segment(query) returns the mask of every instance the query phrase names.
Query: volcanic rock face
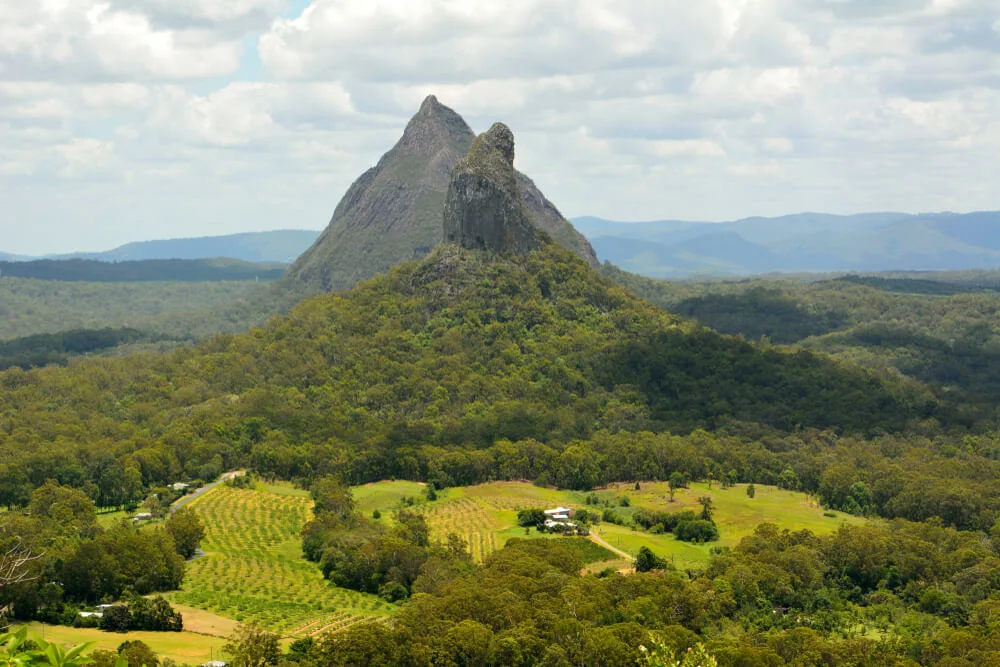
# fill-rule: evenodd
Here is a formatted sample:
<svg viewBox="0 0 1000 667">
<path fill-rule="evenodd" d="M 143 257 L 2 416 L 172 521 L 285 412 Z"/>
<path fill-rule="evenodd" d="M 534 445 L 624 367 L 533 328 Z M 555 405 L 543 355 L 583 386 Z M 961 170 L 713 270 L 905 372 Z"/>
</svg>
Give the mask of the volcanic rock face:
<svg viewBox="0 0 1000 667">
<path fill-rule="evenodd" d="M 525 254 L 538 247 L 539 240 L 520 193 L 514 168 L 514 138 L 510 129 L 502 123 L 497 123 L 475 140 L 468 154 L 455 168 L 445 201 L 444 214 L 444 240 L 448 243 L 456 243 L 468 248 Z"/>
<path fill-rule="evenodd" d="M 282 280 L 290 288 L 314 292 L 346 289 L 399 263 L 423 256 L 442 241 L 442 214 L 453 170 L 470 149 L 477 136 L 457 113 L 430 95 L 411 120 L 399 142 L 351 186 L 337 207 L 328 227 L 309 250 L 297 259 Z M 592 247 L 543 195 L 529 178 L 514 171 L 520 194 L 535 226 L 551 235 L 555 241 L 572 250 L 596 267 L 598 263 Z"/>
</svg>

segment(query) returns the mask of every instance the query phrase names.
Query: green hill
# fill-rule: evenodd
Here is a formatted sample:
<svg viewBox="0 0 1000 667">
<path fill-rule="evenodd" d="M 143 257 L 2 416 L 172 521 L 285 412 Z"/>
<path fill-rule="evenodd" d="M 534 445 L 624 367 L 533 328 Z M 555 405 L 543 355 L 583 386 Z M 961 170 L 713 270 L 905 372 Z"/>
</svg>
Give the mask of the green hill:
<svg viewBox="0 0 1000 667">
<path fill-rule="evenodd" d="M 550 243 L 526 257 L 490 257 L 483 253 L 443 245 L 424 260 L 406 263 L 343 294 L 315 297 L 248 334 L 218 337 L 198 348 L 112 359 L 88 359 L 66 368 L 0 374 L 1 452 L 17 461 L 32 456 L 83 458 L 88 447 L 117 451 L 131 460 L 147 447 L 163 451 L 165 470 L 177 465 L 200 477 L 249 456 L 287 456 L 298 443 L 340 443 L 347 476 L 356 481 L 411 475 L 393 450 L 417 443 L 480 449 L 503 439 L 564 443 L 609 427 L 618 430 L 688 430 L 736 421 L 755 422 L 779 428 L 830 427 L 845 431 L 898 430 L 934 408 L 923 393 L 807 352 L 785 353 L 722 336 L 681 320 L 617 288 L 568 251 Z M 101 474 L 80 459 L 77 475 Z"/>
</svg>

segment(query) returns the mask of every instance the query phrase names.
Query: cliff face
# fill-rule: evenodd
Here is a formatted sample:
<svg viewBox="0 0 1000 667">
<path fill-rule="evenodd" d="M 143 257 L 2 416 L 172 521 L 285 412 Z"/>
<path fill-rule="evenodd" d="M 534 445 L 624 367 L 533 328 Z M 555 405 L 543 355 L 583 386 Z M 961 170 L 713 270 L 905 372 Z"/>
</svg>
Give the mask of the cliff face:
<svg viewBox="0 0 1000 667">
<path fill-rule="evenodd" d="M 342 290 L 402 262 L 423 256 L 442 241 L 442 215 L 453 170 L 469 151 L 476 137 L 460 115 L 430 95 L 409 123 L 398 143 L 352 185 L 337 207 L 327 228 L 311 248 L 296 260 L 283 279 L 288 286 L 315 292 Z M 594 266 L 598 266 L 596 255 L 587 240 L 575 230 L 527 177 L 515 171 L 515 179 L 532 223 Z"/>
<path fill-rule="evenodd" d="M 513 165 L 514 155 L 514 136 L 510 129 L 502 123 L 497 123 L 475 140 L 467 156 L 461 160 L 454 170 L 446 198 L 443 217 L 444 241 L 469 248 L 524 254 L 538 247 L 539 240 L 521 195 Z"/>
</svg>

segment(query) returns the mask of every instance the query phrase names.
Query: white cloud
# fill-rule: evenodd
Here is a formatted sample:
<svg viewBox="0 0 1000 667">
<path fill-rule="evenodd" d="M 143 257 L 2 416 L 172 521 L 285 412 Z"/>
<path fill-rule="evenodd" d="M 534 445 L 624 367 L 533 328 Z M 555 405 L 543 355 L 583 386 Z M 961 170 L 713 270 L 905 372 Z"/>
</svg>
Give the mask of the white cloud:
<svg viewBox="0 0 1000 667">
<path fill-rule="evenodd" d="M 8 2 L 0 4 L 0 78 L 7 80 L 57 80 L 66 81 L 105 80 L 195 79 L 230 74 L 238 67 L 241 50 L 239 39 L 221 40 L 208 30 L 173 30 L 155 28 L 147 15 L 133 9 L 121 9 L 97 0 L 41 0 L 37 2 Z"/>
<path fill-rule="evenodd" d="M 324 224 L 349 183 L 391 146 L 425 95 L 434 93 L 481 131 L 498 118 L 511 124 L 518 138 L 518 163 L 565 212 L 626 219 L 663 218 L 719 219 L 805 210 L 1000 208 L 992 175 L 1000 171 L 1000 22 L 995 0 L 485 0 L 317 0 L 293 17 L 289 0 L 0 0 L 0 196 L 5 201 L 0 250 L 36 252 L 101 247 L 141 238 Z"/>
</svg>

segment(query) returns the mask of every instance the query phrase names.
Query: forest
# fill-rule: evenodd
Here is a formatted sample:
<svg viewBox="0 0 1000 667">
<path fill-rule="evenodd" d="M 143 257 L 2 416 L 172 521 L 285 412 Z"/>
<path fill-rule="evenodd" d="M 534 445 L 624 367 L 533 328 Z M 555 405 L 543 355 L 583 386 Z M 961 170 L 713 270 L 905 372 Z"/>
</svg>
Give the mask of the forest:
<svg viewBox="0 0 1000 667">
<path fill-rule="evenodd" d="M 49 260 L 44 259 L 19 262 L 0 262 L 0 276 L 71 282 L 189 282 L 257 280 L 269 281 L 279 279 L 284 272 L 284 266 L 256 264 L 231 259 L 193 260 L 174 259 L 166 260 L 145 260 L 114 262 L 80 259 Z"/>
<path fill-rule="evenodd" d="M 94 526 L 94 512 L 141 503 L 179 479 L 207 480 L 240 467 L 313 490 L 315 519 L 302 532 L 304 552 L 332 583 L 403 603 L 390 623 L 353 628 L 273 655 L 264 664 L 624 664 L 690 650 L 709 652 L 719 665 L 840 664 L 986 664 L 995 658 L 996 603 L 1000 596 L 1000 451 L 989 374 L 961 376 L 959 390 L 938 380 L 931 351 L 960 364 L 934 341 L 994 316 L 989 294 L 915 295 L 844 282 L 774 286 L 635 283 L 638 293 L 670 307 L 671 313 L 640 299 L 563 249 L 548 244 L 529 256 L 496 256 L 444 246 L 343 293 L 313 297 L 249 333 L 218 335 L 196 346 L 110 358 L 90 357 L 59 367 L 0 371 L 0 505 L 0 547 L 47 551 L 32 567 L 58 590 L 31 583 L 0 590 L 16 618 L 41 618 L 84 603 L 169 590 L 183 580 L 190 525 L 139 530 L 130 525 Z M 679 474 L 689 480 L 782 486 L 810 494 L 829 509 L 874 519 L 825 537 L 763 525 L 734 549 L 720 549 L 704 569 L 677 570 L 651 552 L 639 574 L 581 575 L 580 556 L 550 539 L 514 541 L 477 564 L 456 541 L 431 539 L 421 515 L 402 509 L 384 524 L 357 513 L 346 486 L 396 478 L 427 482 L 433 490 L 503 479 L 585 491 L 613 482 L 670 480 Z M 872 362 L 873 351 L 898 341 L 872 323 L 893 314 L 926 327 L 929 340 L 912 368 Z M 642 517 L 636 527 L 691 531 L 690 539 L 710 539 L 710 518 L 662 515 Z M 991 348 L 986 328 L 968 354 L 977 359 Z M 132 561 L 158 564 L 135 570 Z"/>
</svg>

